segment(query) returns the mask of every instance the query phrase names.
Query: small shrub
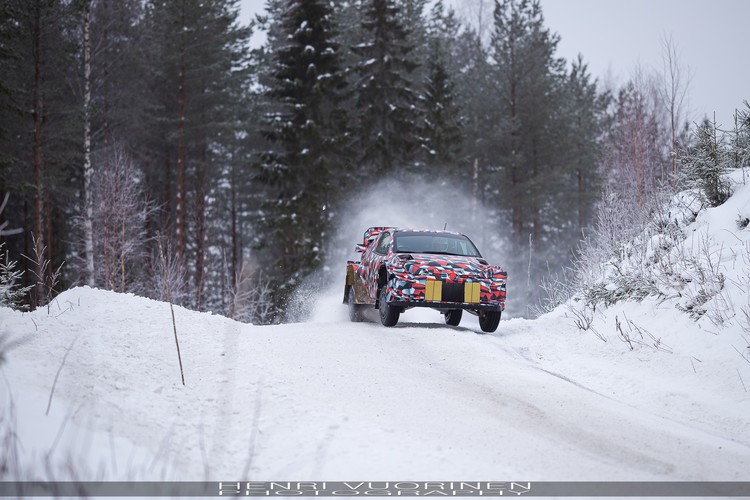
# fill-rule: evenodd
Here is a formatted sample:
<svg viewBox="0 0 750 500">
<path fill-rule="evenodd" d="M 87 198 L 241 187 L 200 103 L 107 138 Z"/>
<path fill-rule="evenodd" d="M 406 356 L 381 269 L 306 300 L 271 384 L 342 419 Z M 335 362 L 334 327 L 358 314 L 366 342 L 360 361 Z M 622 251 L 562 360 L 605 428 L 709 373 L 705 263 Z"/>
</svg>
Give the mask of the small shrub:
<svg viewBox="0 0 750 500">
<path fill-rule="evenodd" d="M 717 129 L 711 122 L 705 120 L 696 130 L 696 145 L 682 154 L 681 161 L 683 166 L 682 179 L 689 187 L 696 187 L 700 189 L 703 196 L 710 205 L 715 207 L 724 203 L 732 194 L 731 185 L 723 175 L 727 170 L 727 153 L 717 137 Z"/>
<path fill-rule="evenodd" d="M 23 275 L 23 271 L 16 269 L 17 261 L 10 261 L 8 251 L 2 257 L 2 250 L 3 244 L 0 243 L 0 306 L 4 306 L 19 310 L 27 310 L 29 305 L 25 303 L 28 293 L 34 286 L 22 287 L 18 285 Z"/>
</svg>

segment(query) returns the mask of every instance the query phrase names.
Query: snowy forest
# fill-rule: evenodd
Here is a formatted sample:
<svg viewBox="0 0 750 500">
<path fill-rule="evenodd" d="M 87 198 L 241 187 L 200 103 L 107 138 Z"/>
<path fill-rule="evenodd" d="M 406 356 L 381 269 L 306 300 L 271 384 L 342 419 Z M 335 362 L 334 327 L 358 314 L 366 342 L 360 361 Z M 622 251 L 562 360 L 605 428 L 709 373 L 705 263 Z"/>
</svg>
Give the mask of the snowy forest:
<svg viewBox="0 0 750 500">
<path fill-rule="evenodd" d="M 721 172 L 728 165 L 750 165 L 750 106 L 739 102 L 734 123 L 720 127 L 712 120 L 687 116 L 686 104 L 690 81 L 673 42 L 664 40 L 662 69 L 634 68 L 628 82 L 600 82 L 588 71 L 584 54 L 570 61 L 556 55 L 560 37 L 547 27 L 538 0 L 479 1 L 473 15 L 459 15 L 443 0 L 266 0 L 266 12 L 243 27 L 236 0 L 0 0 L 0 186 L 1 302 L 20 308 L 38 308 L 72 285 L 83 285 L 147 296 L 261 325 L 288 321 L 288 301 L 303 283 L 317 276 L 320 283 L 338 279 L 346 262 L 329 258 L 356 243 L 335 238 L 337 226 L 356 209 L 356 199 L 387 178 L 414 189 L 414 212 L 425 211 L 422 179 L 442 186 L 430 200 L 441 205 L 445 192 L 461 193 L 475 201 L 476 230 L 471 236 L 483 252 L 501 256 L 498 262 L 509 270 L 509 302 L 515 302 L 514 315 L 534 315 L 534 306 L 549 300 L 550 282 L 560 283 L 590 234 L 619 237 L 637 224 L 661 196 L 687 182 L 702 182 L 709 203 L 719 204 L 729 195 L 722 190 Z M 265 33 L 262 46 L 251 46 L 252 35 Z"/>
</svg>

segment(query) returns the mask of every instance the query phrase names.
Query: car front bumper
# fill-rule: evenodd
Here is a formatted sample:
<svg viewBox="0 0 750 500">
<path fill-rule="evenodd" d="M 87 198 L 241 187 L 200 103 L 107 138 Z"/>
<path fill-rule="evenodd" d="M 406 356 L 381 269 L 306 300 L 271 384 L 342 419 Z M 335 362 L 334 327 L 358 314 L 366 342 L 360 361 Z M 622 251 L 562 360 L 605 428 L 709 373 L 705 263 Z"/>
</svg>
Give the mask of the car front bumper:
<svg viewBox="0 0 750 500">
<path fill-rule="evenodd" d="M 394 301 L 389 303 L 395 307 L 400 307 L 406 309 L 416 307 L 424 307 L 447 311 L 448 310 L 463 309 L 473 311 L 502 311 L 503 308 L 502 304 L 496 303 L 464 303 L 442 302 L 408 301 Z"/>
<path fill-rule="evenodd" d="M 422 279 L 414 277 L 401 275 L 392 277 L 389 283 L 386 301 L 397 307 L 409 308 L 414 307 L 427 307 L 441 310 L 462 309 L 477 311 L 500 311 L 504 309 L 505 297 L 505 280 L 477 279 L 463 279 L 451 281 L 447 281 L 436 279 Z"/>
</svg>

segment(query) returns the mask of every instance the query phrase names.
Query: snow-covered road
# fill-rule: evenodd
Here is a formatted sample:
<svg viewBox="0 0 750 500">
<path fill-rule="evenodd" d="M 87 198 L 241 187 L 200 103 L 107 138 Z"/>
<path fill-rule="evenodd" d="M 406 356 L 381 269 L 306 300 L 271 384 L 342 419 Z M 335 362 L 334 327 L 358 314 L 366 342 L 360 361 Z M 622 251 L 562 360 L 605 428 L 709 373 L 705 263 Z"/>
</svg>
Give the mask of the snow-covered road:
<svg viewBox="0 0 750 500">
<path fill-rule="evenodd" d="M 265 327 L 243 325 L 218 316 L 175 309 L 186 384 L 181 386 L 168 305 L 147 299 L 78 287 L 61 295 L 51 309 L 23 314 L 0 308 L 0 332 L 21 343 L 7 352 L 0 389 L 4 434 L 13 423 L 18 429 L 17 451 L 22 478 L 237 480 L 497 480 L 746 480 L 750 464 L 750 402 L 726 357 L 706 348 L 697 369 L 692 361 L 702 339 L 671 348 L 671 353 L 646 348 L 633 351 L 579 331 L 559 312 L 534 321 L 504 319 L 495 335 L 481 335 L 476 319 L 466 316 L 460 327 L 446 327 L 435 311 L 408 311 L 394 329 L 375 323 L 350 324 L 336 295 L 321 301 L 312 322 Z M 641 304 L 627 309 L 635 317 L 661 316 L 652 306 Z"/>
</svg>

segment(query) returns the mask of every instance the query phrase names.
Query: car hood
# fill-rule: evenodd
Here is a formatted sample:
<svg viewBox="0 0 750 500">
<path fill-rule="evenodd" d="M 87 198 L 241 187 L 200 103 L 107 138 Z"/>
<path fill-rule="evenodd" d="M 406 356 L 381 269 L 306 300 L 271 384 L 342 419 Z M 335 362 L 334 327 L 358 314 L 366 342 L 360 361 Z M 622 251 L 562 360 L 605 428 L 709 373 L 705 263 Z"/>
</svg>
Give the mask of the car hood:
<svg viewBox="0 0 750 500">
<path fill-rule="evenodd" d="M 394 264 L 413 276 L 429 276 L 440 279 L 454 280 L 458 278 L 473 277 L 485 277 L 490 267 L 486 260 L 476 257 L 472 257 L 436 254 L 401 254 L 393 258 Z"/>
</svg>

